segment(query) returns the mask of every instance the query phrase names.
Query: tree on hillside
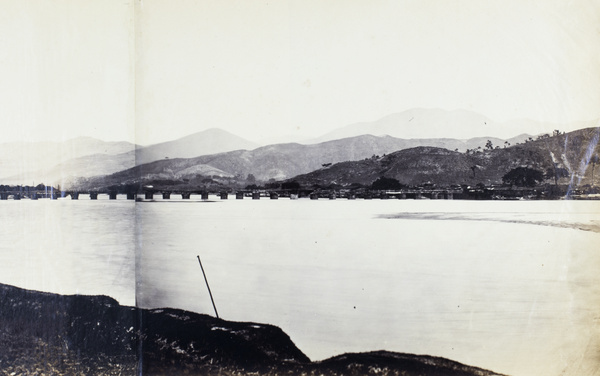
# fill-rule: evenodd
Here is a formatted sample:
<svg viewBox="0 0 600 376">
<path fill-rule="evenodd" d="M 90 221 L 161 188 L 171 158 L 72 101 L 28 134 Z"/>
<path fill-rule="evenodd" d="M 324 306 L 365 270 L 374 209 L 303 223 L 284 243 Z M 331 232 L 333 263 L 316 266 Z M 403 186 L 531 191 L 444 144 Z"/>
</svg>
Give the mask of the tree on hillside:
<svg viewBox="0 0 600 376">
<path fill-rule="evenodd" d="M 511 170 L 506 174 L 502 177 L 503 183 L 508 184 L 524 187 L 533 187 L 540 182 L 544 181 L 544 174 L 540 171 L 532 168 L 526 167 L 518 167 Z"/>
<path fill-rule="evenodd" d="M 599 156 L 596 154 L 592 156 L 590 160 L 592 164 L 591 184 L 593 187 L 594 185 L 594 175 L 595 163 L 596 165 L 599 161 Z"/>
<path fill-rule="evenodd" d="M 404 185 L 394 178 L 387 178 L 382 176 L 373 182 L 371 188 L 374 190 L 388 190 L 401 189 L 405 186 Z"/>
<path fill-rule="evenodd" d="M 300 183 L 296 181 L 291 181 L 289 182 L 285 182 L 281 184 L 281 189 L 288 190 L 298 191 L 301 187 Z"/>
<path fill-rule="evenodd" d="M 558 179 L 566 177 L 569 177 L 569 173 L 567 169 L 558 167 L 558 164 L 555 163 L 553 167 L 548 168 L 545 175 L 546 179 L 554 179 L 555 185 L 558 185 Z"/>
<path fill-rule="evenodd" d="M 478 166 L 476 165 L 474 165 L 469 168 L 472 170 L 473 174 L 473 178 L 475 178 L 476 172 L 476 171 L 478 168 Z"/>
<path fill-rule="evenodd" d="M 279 189 L 281 188 L 281 184 L 273 179 L 269 179 L 269 182 L 265 184 L 265 188 L 270 189 Z"/>
<path fill-rule="evenodd" d="M 494 148 L 493 145 L 492 141 L 491 140 L 487 140 L 486 145 L 485 143 L 485 147 L 489 150 L 492 150 Z"/>
</svg>

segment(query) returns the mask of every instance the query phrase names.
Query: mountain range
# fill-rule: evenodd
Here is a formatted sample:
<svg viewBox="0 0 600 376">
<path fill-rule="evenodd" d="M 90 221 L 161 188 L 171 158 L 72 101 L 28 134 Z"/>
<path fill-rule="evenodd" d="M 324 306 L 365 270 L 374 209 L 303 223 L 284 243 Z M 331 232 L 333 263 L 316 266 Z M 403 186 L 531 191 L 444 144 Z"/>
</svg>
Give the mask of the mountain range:
<svg viewBox="0 0 600 376">
<path fill-rule="evenodd" d="M 172 141 L 146 146 L 140 146 L 125 142 L 106 142 L 89 138 L 77 138 L 61 143 L 57 142 L 49 143 L 12 143 L 0 144 L 0 179 L 3 184 L 28 184 L 32 182 L 43 182 L 68 186 L 79 179 L 107 175 L 142 164 L 167 158 L 188 158 L 203 155 L 241 149 L 251 149 L 260 146 L 220 129 L 209 129 Z"/>
<path fill-rule="evenodd" d="M 450 138 L 462 140 L 480 136 L 479 138 L 485 138 L 507 132 L 504 129 L 545 129 L 550 131 L 560 126 L 555 124 L 538 122 L 526 119 L 515 120 L 508 122 L 497 122 L 475 112 L 463 110 L 456 110 L 450 111 L 439 109 L 414 108 L 398 113 L 394 113 L 374 121 L 354 123 L 332 131 L 309 141 L 309 143 L 316 143 L 355 136 L 363 134 L 369 134 L 377 136 L 387 135 L 398 138 L 415 139 L 427 139 Z M 585 125 L 576 127 L 582 129 Z"/>
<path fill-rule="evenodd" d="M 433 183 L 441 186 L 460 185 L 474 185 L 481 183 L 487 186 L 504 182 L 502 177 L 511 170 L 522 167 L 540 171 L 549 181 L 574 187 L 594 183 L 594 171 L 599 153 L 600 127 L 593 127 L 567 133 L 541 136 L 534 140 L 508 147 L 490 148 L 463 153 L 437 147 L 419 147 L 401 150 L 387 155 L 335 164 L 293 178 L 303 187 L 353 186 L 358 185 L 368 186 L 380 177 L 393 178 L 406 185 L 419 185 L 425 183 Z"/>
<path fill-rule="evenodd" d="M 367 186 L 380 177 L 393 178 L 404 184 L 415 185 L 430 182 L 440 185 L 474 185 L 481 182 L 486 185 L 502 183 L 502 177 L 510 170 L 519 167 L 528 167 L 542 172 L 552 181 L 554 173 L 561 173 L 557 178 L 561 183 L 574 185 L 590 184 L 595 164 L 591 156 L 597 155 L 600 136 L 600 128 L 587 128 L 582 130 L 552 135 L 545 135 L 513 145 L 494 146 L 491 140 L 487 147 L 461 152 L 433 146 L 424 146 L 401 148 L 397 139 L 389 137 L 362 136 L 312 145 L 284 144 L 262 147 L 251 151 L 241 150 L 193 158 L 161 160 L 141 165 L 110 175 L 81 180 L 76 189 L 102 189 L 109 186 L 150 184 L 158 188 L 164 185 L 184 187 L 195 189 L 213 189 L 220 184 L 224 187 L 242 186 L 270 179 L 281 181 L 295 181 L 304 187 L 327 187 L 332 185 L 346 187 L 358 184 Z"/>
<path fill-rule="evenodd" d="M 106 142 L 85 138 L 74 139 L 61 143 L 10 143 L 0 144 L 0 183 L 5 184 L 27 184 L 41 182 L 48 184 L 60 184 L 64 187 L 93 187 L 158 179 L 169 179 L 174 180 L 217 177 L 241 180 L 250 177 L 259 181 L 284 180 L 320 169 L 325 165 L 364 159 L 418 147 L 435 147 L 457 152 L 471 152 L 483 150 L 488 141 L 495 147 L 503 148 L 535 138 L 525 133 L 508 139 L 490 137 L 478 137 L 465 139 L 451 138 L 408 138 L 394 137 L 400 134 L 410 135 L 413 129 L 425 128 L 443 134 L 447 128 L 462 129 L 461 124 L 481 125 L 482 133 L 485 129 L 492 134 L 497 125 L 483 116 L 467 111 L 453 111 L 413 109 L 369 123 L 359 123 L 347 126 L 304 144 L 288 143 L 262 146 L 222 130 L 212 128 L 175 140 L 147 146 L 140 146 L 124 142 Z"/>
<path fill-rule="evenodd" d="M 42 182 L 48 182 L 63 173 L 72 171 L 77 174 L 86 171 L 104 173 L 112 169 L 99 169 L 90 163 L 81 162 L 82 168 L 76 168 L 78 158 L 85 158 L 89 161 L 92 156 L 113 156 L 128 153 L 134 151 L 136 146 L 128 142 L 107 142 L 87 137 L 80 137 L 61 142 L 17 142 L 0 144 L 0 178 L 3 183 L 29 184 L 33 181 L 37 183 Z M 128 165 L 121 163 L 116 163 L 115 168 Z M 111 161 L 102 163 L 102 165 L 111 165 Z"/>
<path fill-rule="evenodd" d="M 474 149 L 484 147 L 486 140 L 478 139 L 464 141 L 448 139 L 414 140 L 399 139 L 388 136 L 364 135 L 309 145 L 295 144 L 279 144 L 266 146 L 250 150 L 239 150 L 190 158 L 164 159 L 141 165 L 110 175 L 86 180 L 82 185 L 87 188 L 95 188 L 104 186 L 155 180 L 191 180 L 204 177 L 235 178 L 243 181 L 250 175 L 259 181 L 282 180 L 319 169 L 323 166 L 346 161 L 354 161 L 423 145 L 430 145 L 465 149 L 468 145 Z"/>
</svg>

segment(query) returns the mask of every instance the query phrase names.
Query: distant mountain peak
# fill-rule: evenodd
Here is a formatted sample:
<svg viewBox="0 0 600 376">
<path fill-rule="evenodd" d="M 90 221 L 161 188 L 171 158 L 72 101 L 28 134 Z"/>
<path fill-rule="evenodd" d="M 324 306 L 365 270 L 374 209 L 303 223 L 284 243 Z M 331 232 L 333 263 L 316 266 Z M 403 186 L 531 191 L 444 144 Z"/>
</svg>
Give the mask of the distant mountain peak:
<svg viewBox="0 0 600 376">
<path fill-rule="evenodd" d="M 234 137 L 239 138 L 239 136 L 235 135 L 232 133 L 223 129 L 215 127 L 211 127 L 206 129 L 195 132 L 187 136 L 185 136 L 178 139 L 181 139 L 196 135 L 206 135 L 204 136 L 213 135 L 225 135 Z"/>
<path fill-rule="evenodd" d="M 209 128 L 177 139 L 140 148 L 136 152 L 136 164 L 142 164 L 166 158 L 189 158 L 238 150 L 252 150 L 260 146 L 259 145 L 219 128 Z"/>
<path fill-rule="evenodd" d="M 506 124 L 510 124 L 511 128 L 518 127 L 518 122 L 500 123 L 478 113 L 462 109 L 448 110 L 436 108 L 413 108 L 408 110 L 388 115 L 376 120 L 355 123 L 335 130 L 310 141 L 310 143 L 315 143 L 367 134 L 378 136 L 388 135 L 396 138 L 411 139 L 449 138 L 465 140 L 476 137 L 498 137 L 499 133 L 506 133 Z M 525 123 L 528 129 L 535 128 L 535 122 L 529 121 Z M 542 129 L 543 123 L 537 123 L 539 128 Z"/>
</svg>

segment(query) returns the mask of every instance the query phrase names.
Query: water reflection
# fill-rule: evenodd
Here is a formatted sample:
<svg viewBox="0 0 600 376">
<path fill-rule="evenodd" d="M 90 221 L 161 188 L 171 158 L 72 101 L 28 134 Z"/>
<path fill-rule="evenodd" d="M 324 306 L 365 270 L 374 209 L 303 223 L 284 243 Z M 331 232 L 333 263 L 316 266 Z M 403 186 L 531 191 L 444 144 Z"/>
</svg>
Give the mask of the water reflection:
<svg viewBox="0 0 600 376">
<path fill-rule="evenodd" d="M 511 374 L 569 374 L 573 363 L 594 366 L 594 362 L 579 357 L 597 333 L 590 302 L 600 302 L 595 266 L 600 263 L 592 245 L 600 239 L 595 231 L 572 231 L 583 224 L 593 228 L 596 216 L 587 204 L 553 202 L 507 207 L 505 203 L 389 201 L 308 201 L 247 202 L 227 201 L 203 205 L 139 205 L 137 214 L 143 219 L 138 270 L 138 302 L 145 307 L 175 306 L 213 315 L 211 304 L 195 256 L 201 254 L 221 316 L 230 320 L 266 322 L 282 327 L 311 359 L 320 359 L 340 353 L 383 349 L 436 355 Z M 566 226 L 539 226 L 543 223 L 565 222 Z M 401 212 L 402 221 L 386 220 L 380 217 L 395 217 Z M 574 261 L 574 251 L 581 257 Z"/>
<path fill-rule="evenodd" d="M 341 353 L 383 349 L 440 356 L 509 374 L 591 374 L 598 369 L 598 305 L 600 301 L 598 214 L 600 206 L 597 202 L 473 202 L 457 201 L 233 200 L 209 202 L 158 199 L 154 202 L 72 200 L 0 202 L 0 281 L 22 287 L 66 294 L 107 294 L 126 304 L 148 307 L 175 307 L 214 315 L 196 255 L 201 256 L 221 317 L 232 320 L 264 322 L 280 326 L 311 359 L 320 359 Z"/>
</svg>

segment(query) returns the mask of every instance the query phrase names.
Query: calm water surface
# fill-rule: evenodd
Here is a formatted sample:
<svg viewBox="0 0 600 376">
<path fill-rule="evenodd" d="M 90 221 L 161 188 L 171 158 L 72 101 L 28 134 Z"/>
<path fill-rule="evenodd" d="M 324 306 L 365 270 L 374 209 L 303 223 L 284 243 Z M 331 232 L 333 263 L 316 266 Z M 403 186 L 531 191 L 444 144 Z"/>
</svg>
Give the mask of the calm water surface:
<svg viewBox="0 0 600 376">
<path fill-rule="evenodd" d="M 510 202 L 379 200 L 366 201 L 328 200 L 235 200 L 204 202 L 173 200 L 156 202 L 43 200 L 0 203 L 0 268 L 1 282 L 58 293 L 108 294 L 125 304 L 147 307 L 175 307 L 214 315 L 196 255 L 201 256 L 221 318 L 268 323 L 280 326 L 311 359 L 316 360 L 346 352 L 388 350 L 440 356 L 503 373 L 518 375 L 600 375 L 599 321 L 600 317 L 600 250 L 600 202 Z"/>
</svg>

